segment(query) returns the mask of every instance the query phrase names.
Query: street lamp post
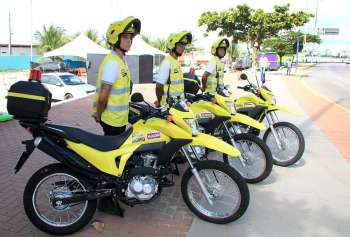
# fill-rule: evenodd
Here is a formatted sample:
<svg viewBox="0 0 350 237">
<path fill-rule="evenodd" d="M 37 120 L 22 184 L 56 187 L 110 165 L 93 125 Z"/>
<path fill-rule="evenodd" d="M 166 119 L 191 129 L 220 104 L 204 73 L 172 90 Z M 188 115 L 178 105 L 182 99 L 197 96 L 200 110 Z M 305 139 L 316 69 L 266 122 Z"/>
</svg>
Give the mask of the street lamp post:
<svg viewBox="0 0 350 237">
<path fill-rule="evenodd" d="M 9 12 L 9 38 L 8 53 L 10 57 L 12 54 L 12 37 L 11 22 L 11 12 Z"/>
<path fill-rule="evenodd" d="M 33 61 L 33 51 L 32 36 L 32 0 L 30 0 L 30 61 Z"/>
</svg>

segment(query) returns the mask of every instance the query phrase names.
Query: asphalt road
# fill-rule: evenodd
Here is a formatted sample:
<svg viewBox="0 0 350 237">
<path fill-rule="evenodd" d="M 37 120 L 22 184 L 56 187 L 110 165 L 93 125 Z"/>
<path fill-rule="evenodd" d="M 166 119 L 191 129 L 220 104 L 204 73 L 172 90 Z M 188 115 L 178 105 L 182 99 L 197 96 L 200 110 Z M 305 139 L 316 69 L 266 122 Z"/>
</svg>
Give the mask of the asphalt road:
<svg viewBox="0 0 350 237">
<path fill-rule="evenodd" d="M 350 64 L 334 63 L 336 64 L 319 64 L 312 68 L 308 70 L 308 76 L 303 79 L 308 83 L 321 94 L 325 96 L 343 106 L 350 109 Z"/>
</svg>

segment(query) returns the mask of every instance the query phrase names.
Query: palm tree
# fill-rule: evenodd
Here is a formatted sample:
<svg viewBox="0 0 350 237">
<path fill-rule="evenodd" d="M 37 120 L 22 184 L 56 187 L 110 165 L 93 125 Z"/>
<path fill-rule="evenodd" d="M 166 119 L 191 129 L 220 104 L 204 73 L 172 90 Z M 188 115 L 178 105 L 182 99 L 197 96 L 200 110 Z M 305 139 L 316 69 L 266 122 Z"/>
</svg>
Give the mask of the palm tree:
<svg viewBox="0 0 350 237">
<path fill-rule="evenodd" d="M 142 38 L 145 42 L 153 47 L 165 52 L 166 50 L 166 40 L 161 38 L 159 38 L 155 40 L 154 40 L 149 36 L 145 35 L 141 35 Z"/>
<path fill-rule="evenodd" d="M 141 34 L 141 37 L 146 43 L 151 44 L 152 40 L 150 36 Z"/>
<path fill-rule="evenodd" d="M 63 36 L 63 39 L 62 39 L 64 43 L 65 44 L 73 40 L 79 36 L 80 34 L 81 33 L 77 32 L 71 35 L 67 35 Z"/>
<path fill-rule="evenodd" d="M 166 51 L 166 40 L 164 39 L 158 38 L 157 40 L 153 41 L 151 45 L 156 48 L 164 52 Z"/>
<path fill-rule="evenodd" d="M 47 27 L 44 24 L 42 32 L 38 31 L 35 32 L 35 39 L 38 41 L 39 45 L 39 52 L 41 53 L 53 50 L 60 47 L 65 43 L 64 39 L 65 33 L 65 29 L 62 28 L 54 25 L 51 25 Z"/>
<path fill-rule="evenodd" d="M 198 40 L 195 36 L 196 35 L 192 35 L 192 40 L 191 44 L 187 45 L 186 47 L 186 51 L 189 52 L 194 51 L 198 51 L 203 50 L 203 48 L 195 46 L 195 42 L 199 41 Z"/>
<path fill-rule="evenodd" d="M 90 29 L 86 31 L 85 30 L 85 34 L 88 38 L 97 43 L 99 43 L 102 41 L 99 39 L 98 32 L 94 29 Z"/>
</svg>

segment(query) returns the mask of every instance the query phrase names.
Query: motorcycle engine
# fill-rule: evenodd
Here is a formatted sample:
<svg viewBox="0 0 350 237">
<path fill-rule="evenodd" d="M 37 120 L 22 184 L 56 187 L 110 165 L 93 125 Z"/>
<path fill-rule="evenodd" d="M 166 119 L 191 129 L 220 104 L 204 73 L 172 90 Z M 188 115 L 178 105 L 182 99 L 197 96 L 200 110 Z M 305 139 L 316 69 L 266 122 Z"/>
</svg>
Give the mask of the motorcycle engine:
<svg viewBox="0 0 350 237">
<path fill-rule="evenodd" d="M 141 154 L 140 157 L 143 161 L 143 166 L 148 167 L 156 166 L 156 163 L 155 162 L 158 158 L 159 157 L 152 153 L 143 153 L 145 154 Z"/>
<path fill-rule="evenodd" d="M 131 198 L 135 198 L 141 201 L 146 201 L 151 199 L 158 191 L 158 182 L 151 176 L 135 176 L 128 182 L 128 187 L 125 193 L 126 197 Z"/>
</svg>

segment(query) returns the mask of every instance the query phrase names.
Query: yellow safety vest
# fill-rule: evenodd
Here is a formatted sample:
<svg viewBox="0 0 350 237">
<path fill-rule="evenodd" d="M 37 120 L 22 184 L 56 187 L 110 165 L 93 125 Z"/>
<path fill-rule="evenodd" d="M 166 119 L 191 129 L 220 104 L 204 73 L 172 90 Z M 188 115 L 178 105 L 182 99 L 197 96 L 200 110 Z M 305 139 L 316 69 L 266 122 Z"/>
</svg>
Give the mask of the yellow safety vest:
<svg viewBox="0 0 350 237">
<path fill-rule="evenodd" d="M 214 73 L 210 74 L 207 80 L 207 87 L 205 91 L 205 92 L 209 92 L 213 93 L 217 92 L 217 87 L 222 88 L 224 88 L 224 72 L 223 65 L 221 61 L 217 56 L 213 56 L 209 61 L 210 62 L 214 62 L 216 66 L 215 68 L 216 68 Z"/>
<path fill-rule="evenodd" d="M 171 65 L 169 77 L 167 84 L 164 85 L 164 93 L 161 100 L 161 106 L 167 104 L 167 100 L 168 96 L 177 98 L 179 95 L 183 100 L 184 98 L 184 85 L 183 74 L 181 66 L 179 62 L 170 55 L 167 55 L 164 59 L 162 63 L 166 60 L 170 61 Z"/>
<path fill-rule="evenodd" d="M 101 90 L 103 70 L 106 63 L 110 61 L 115 61 L 118 65 L 119 69 L 119 73 L 114 84 L 113 85 L 109 95 L 107 105 L 101 116 L 101 120 L 105 123 L 111 126 L 116 127 L 120 127 L 125 125 L 128 123 L 129 103 L 130 86 L 131 80 L 130 72 L 128 67 L 122 59 L 118 56 L 113 54 L 108 54 L 103 60 L 101 64 L 99 69 L 98 76 L 96 84 L 96 92 L 94 96 L 93 112 L 96 112 L 97 108 L 97 104 L 99 96 Z"/>
</svg>

